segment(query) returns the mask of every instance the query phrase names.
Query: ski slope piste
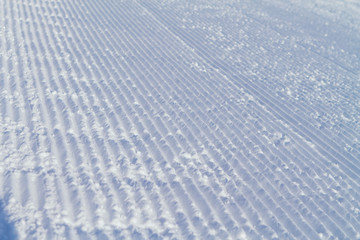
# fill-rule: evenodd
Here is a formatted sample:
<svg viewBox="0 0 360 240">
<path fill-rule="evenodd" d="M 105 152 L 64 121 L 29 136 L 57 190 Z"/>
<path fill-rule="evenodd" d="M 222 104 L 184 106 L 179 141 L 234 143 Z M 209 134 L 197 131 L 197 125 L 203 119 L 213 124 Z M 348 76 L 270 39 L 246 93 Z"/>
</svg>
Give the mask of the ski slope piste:
<svg viewBox="0 0 360 240">
<path fill-rule="evenodd" d="M 136 239 L 320 239 L 360 239 L 360 2 L 353 0 L 74 0 L 0 0 L 0 239 L 82 239 L 87 240 Z"/>
</svg>

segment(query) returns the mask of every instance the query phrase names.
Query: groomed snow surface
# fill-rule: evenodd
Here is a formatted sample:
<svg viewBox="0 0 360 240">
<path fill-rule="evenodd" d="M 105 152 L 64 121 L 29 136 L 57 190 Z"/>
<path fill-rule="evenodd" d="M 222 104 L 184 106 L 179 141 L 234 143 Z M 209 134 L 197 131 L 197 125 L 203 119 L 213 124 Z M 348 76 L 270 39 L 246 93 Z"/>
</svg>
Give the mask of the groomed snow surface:
<svg viewBox="0 0 360 240">
<path fill-rule="evenodd" d="M 347 0 L 135 0 L 0 0 L 0 239 L 276 239 L 360 239 L 360 2 Z"/>
</svg>

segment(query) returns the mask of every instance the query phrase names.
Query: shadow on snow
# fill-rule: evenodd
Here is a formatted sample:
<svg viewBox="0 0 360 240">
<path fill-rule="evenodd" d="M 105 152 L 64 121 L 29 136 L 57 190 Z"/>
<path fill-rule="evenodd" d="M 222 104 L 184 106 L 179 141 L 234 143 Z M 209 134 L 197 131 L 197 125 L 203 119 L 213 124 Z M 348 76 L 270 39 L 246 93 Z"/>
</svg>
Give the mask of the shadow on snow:
<svg viewBox="0 0 360 240">
<path fill-rule="evenodd" d="M 17 239 L 17 236 L 16 231 L 14 225 L 10 222 L 9 222 L 7 214 L 4 209 L 4 206 L 3 201 L 0 200 L 0 239 L 3 240 L 10 240 Z"/>
</svg>

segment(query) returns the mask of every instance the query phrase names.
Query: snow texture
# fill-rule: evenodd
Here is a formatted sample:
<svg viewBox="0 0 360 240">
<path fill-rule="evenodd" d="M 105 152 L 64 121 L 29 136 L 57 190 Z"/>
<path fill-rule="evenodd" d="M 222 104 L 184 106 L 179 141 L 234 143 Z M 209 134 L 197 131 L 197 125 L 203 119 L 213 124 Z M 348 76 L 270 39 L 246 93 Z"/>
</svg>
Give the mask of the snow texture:
<svg viewBox="0 0 360 240">
<path fill-rule="evenodd" d="M 113 0 L 0 0 L 0 239 L 328 239 L 360 239 L 360 2 L 354 0 Z"/>
</svg>

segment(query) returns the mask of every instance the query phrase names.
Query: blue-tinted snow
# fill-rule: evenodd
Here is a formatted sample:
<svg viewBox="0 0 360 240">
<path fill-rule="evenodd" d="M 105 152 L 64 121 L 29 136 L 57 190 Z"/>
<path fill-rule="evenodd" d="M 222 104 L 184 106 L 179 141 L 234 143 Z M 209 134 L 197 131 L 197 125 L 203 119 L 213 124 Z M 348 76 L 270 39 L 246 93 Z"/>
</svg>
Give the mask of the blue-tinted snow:
<svg viewBox="0 0 360 240">
<path fill-rule="evenodd" d="M 255 1 L 149 0 L 69 1 L 5 0 L 0 3 L 0 197 L 0 239 L 269 239 L 360 239 L 360 30 L 360 5 L 355 1 L 265 0 Z"/>
</svg>

